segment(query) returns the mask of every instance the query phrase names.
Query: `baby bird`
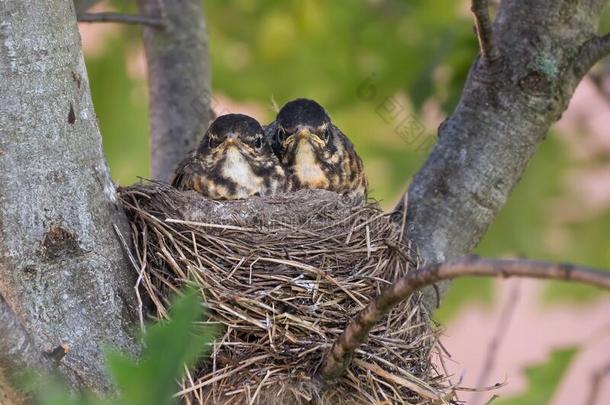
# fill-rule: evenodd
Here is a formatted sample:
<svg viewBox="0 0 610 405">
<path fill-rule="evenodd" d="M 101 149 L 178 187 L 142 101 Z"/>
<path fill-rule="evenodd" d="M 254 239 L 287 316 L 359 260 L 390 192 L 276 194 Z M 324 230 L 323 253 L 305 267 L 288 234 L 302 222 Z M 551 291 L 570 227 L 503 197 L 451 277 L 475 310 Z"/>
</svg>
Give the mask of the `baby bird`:
<svg viewBox="0 0 610 405">
<path fill-rule="evenodd" d="M 205 134 L 199 146 L 192 155 L 181 162 L 177 168 L 172 182 L 173 186 L 181 190 L 194 190 L 212 199 L 243 199 L 253 196 L 269 196 L 285 190 L 286 184 L 286 176 L 270 146 L 265 140 L 262 127 L 254 118 L 240 114 L 228 114 L 219 117 L 214 120 Z"/>
<path fill-rule="evenodd" d="M 266 127 L 266 137 L 287 173 L 289 190 L 306 189 L 325 189 L 344 194 L 362 201 L 367 201 L 367 182 L 362 162 L 349 139 L 334 125 L 324 108 L 314 101 L 307 99 L 296 99 L 285 104 L 279 112 L 275 121 Z"/>
</svg>

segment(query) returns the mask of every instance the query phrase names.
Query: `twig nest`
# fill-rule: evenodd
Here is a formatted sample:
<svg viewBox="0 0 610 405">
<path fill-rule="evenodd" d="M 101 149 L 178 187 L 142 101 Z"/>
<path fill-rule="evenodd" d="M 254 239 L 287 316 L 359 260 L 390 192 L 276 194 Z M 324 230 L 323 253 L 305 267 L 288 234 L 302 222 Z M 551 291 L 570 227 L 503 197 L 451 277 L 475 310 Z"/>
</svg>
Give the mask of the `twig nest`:
<svg viewBox="0 0 610 405">
<path fill-rule="evenodd" d="M 416 269 L 417 265 L 399 228 L 375 204 L 356 206 L 336 193 L 320 190 L 305 190 L 271 198 L 255 198 L 233 201 L 211 201 L 193 192 L 181 192 L 160 183 L 123 188 L 119 194 L 132 223 L 134 243 L 141 271 L 141 292 L 152 302 L 156 316 L 165 317 L 169 294 L 188 280 L 198 286 L 209 310 L 211 323 L 221 324 L 221 333 L 215 341 L 212 353 L 183 383 L 182 396 L 190 401 L 209 404 L 264 403 L 294 404 L 303 403 L 418 403 L 441 398 L 444 379 L 430 362 L 436 353 L 437 333 L 431 329 L 429 318 L 417 294 L 393 311 L 371 334 L 367 343 L 358 350 L 346 375 L 330 386 L 316 378 L 316 371 L 324 355 L 349 322 L 386 286 L 398 277 Z"/>
</svg>

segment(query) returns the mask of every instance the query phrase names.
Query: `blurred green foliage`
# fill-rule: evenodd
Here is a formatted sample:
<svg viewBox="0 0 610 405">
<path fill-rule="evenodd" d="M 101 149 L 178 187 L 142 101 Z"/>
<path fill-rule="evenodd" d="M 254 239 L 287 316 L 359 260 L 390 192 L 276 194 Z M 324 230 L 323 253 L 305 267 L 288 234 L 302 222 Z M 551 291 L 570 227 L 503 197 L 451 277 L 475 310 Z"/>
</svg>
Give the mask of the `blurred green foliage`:
<svg viewBox="0 0 610 405">
<path fill-rule="evenodd" d="M 255 103 L 262 107 L 260 121 L 267 122 L 273 118 L 272 99 L 281 104 L 294 97 L 312 97 L 325 105 L 335 121 L 353 140 L 365 163 L 373 195 L 386 208 L 391 208 L 407 188 L 408 181 L 426 157 L 426 151 L 399 133 L 406 120 L 413 119 L 421 125 L 410 134 L 427 141 L 434 140 L 437 121 L 428 117 L 431 104 L 436 106 L 441 118 L 449 114 L 457 102 L 470 64 L 478 54 L 467 1 L 437 0 L 365 0 L 356 2 L 347 0 L 210 0 L 205 3 L 211 50 L 213 91 L 238 102 Z M 567 172 L 577 164 L 568 155 L 566 145 L 552 133 L 541 147 L 504 209 L 486 235 L 476 253 L 487 256 L 515 255 L 574 262 L 610 269 L 610 213 L 579 223 L 570 223 L 561 228 L 569 240 L 562 249 L 552 248 L 547 240 L 555 212 L 549 208 L 555 200 L 568 192 L 565 179 Z M 104 138 L 104 146 L 115 180 L 123 185 L 149 175 L 149 147 L 145 77 L 134 73 L 133 65 L 140 55 L 140 28 L 120 27 L 106 38 L 103 51 L 87 57 L 94 100 Z M 451 291 L 438 315 L 441 320 L 447 320 L 468 300 L 487 302 L 491 299 L 491 280 L 459 280 Z M 553 283 L 546 294 L 550 300 L 568 298 L 579 300 L 595 296 L 594 289 Z M 610 28 L 610 17 L 603 15 L 603 27 Z M 115 1 L 117 7 L 124 7 L 120 1 Z"/>
<path fill-rule="evenodd" d="M 577 350 L 572 348 L 558 350 L 553 352 L 550 359 L 545 363 L 534 366 L 526 369 L 525 372 L 528 382 L 526 392 L 517 396 L 506 398 L 501 398 L 496 401 L 492 401 L 493 405 L 511 405 L 534 404 L 549 404 L 557 388 L 561 382 L 562 377 L 569 366 Z"/>
<path fill-rule="evenodd" d="M 94 57 L 87 58 L 87 64 L 96 112 L 99 117 L 105 151 L 115 180 L 131 183 L 136 180 L 136 176 L 146 177 L 149 173 L 150 157 L 148 142 L 148 108 L 145 83 L 142 79 L 130 77 L 127 66 L 127 58 L 137 51 L 134 44 L 127 46 L 120 37 L 113 37 L 104 42 L 104 52 Z"/>
<path fill-rule="evenodd" d="M 71 393 L 60 380 L 53 378 L 39 382 L 36 386 L 34 404 L 41 405 L 147 405 L 153 404 L 168 405 L 177 402 L 173 397 L 178 387 L 178 382 L 183 374 L 185 365 L 191 366 L 206 353 L 214 336 L 213 328 L 201 324 L 203 313 L 201 299 L 196 291 L 187 289 L 181 297 L 174 299 L 170 309 L 169 320 L 156 323 L 148 328 L 143 335 L 143 351 L 139 360 L 129 358 L 113 349 L 107 350 L 106 359 L 109 372 L 120 394 L 112 398 L 101 398 L 89 393 Z"/>
<path fill-rule="evenodd" d="M 388 0 L 384 1 L 310 0 L 273 1 L 269 0 L 206 1 L 210 34 L 214 85 L 233 98 L 266 101 L 272 95 L 280 102 L 303 96 L 317 99 L 333 112 L 341 108 L 351 109 L 358 100 L 356 91 L 359 83 L 374 74 L 379 93 L 387 97 L 399 91 L 407 91 L 417 105 L 436 92 L 434 74 L 442 65 L 451 68 L 450 76 L 445 83 L 458 88 L 442 89 L 455 97 L 476 49 L 476 42 L 472 34 L 469 16 L 459 4 L 451 0 L 424 1 Z"/>
</svg>

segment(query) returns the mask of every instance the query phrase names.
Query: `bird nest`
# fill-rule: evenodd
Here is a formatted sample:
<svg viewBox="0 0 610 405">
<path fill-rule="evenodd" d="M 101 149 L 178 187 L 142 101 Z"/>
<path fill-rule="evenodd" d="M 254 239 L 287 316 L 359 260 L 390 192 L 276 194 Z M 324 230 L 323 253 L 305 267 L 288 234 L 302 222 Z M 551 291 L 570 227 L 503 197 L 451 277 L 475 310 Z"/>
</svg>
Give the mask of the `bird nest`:
<svg viewBox="0 0 610 405">
<path fill-rule="evenodd" d="M 188 281 L 197 285 L 207 306 L 211 322 L 223 325 L 210 356 L 189 373 L 179 394 L 188 403 L 224 404 L 245 403 L 315 404 L 360 403 L 429 403 L 443 400 L 449 390 L 445 374 L 436 368 L 432 359 L 440 354 L 438 336 L 422 303 L 420 294 L 416 294 L 395 309 L 371 333 L 367 342 L 357 350 L 345 376 L 328 385 L 315 375 L 325 354 L 350 321 L 393 280 L 417 268 L 417 261 L 399 229 L 376 204 L 356 205 L 337 194 L 322 190 L 304 190 L 274 197 L 229 201 L 211 201 L 191 191 L 178 191 L 164 184 L 152 183 L 120 189 L 120 197 L 131 221 L 142 300 L 149 301 L 153 317 L 166 317 L 169 296 Z"/>
</svg>

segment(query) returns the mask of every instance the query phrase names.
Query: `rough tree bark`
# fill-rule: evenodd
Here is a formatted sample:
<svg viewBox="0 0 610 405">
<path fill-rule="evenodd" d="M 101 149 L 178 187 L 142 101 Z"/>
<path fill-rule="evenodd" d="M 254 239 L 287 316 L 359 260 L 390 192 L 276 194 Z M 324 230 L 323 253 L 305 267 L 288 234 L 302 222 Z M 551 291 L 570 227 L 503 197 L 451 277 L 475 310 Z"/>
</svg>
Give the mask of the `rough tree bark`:
<svg viewBox="0 0 610 405">
<path fill-rule="evenodd" d="M 1 324 L 0 334 L 0 404 L 8 404 L 19 403 L 21 398 L 20 393 L 12 386 L 14 380 L 19 380 L 22 372 L 35 365 L 39 371 L 49 372 L 53 369 L 52 359 L 36 348 L 30 335 L 3 297 L 0 294 L 0 326 Z"/>
<path fill-rule="evenodd" d="M 208 57 L 208 42 L 201 0 L 137 0 L 142 15 L 164 20 L 166 28 L 162 30 L 149 27 L 144 28 L 144 43 L 148 65 L 149 97 L 151 129 L 151 147 L 152 177 L 159 180 L 169 181 L 177 165 L 197 144 L 212 118 L 210 77 Z"/>
<path fill-rule="evenodd" d="M 421 169 L 417 172 L 409 189 L 407 235 L 418 247 L 425 264 L 441 263 L 472 251 L 507 200 L 510 193 L 521 177 L 529 161 L 553 124 L 567 107 L 577 85 L 590 67 L 575 62 L 586 60 L 591 54 L 601 12 L 607 0 L 574 0 L 568 1 L 546 0 L 504 0 L 501 4 L 491 32 L 479 34 L 481 43 L 494 58 L 480 57 L 473 65 L 456 110 L 439 128 L 437 144 Z M 437 308 L 439 298 L 433 288 L 425 291 L 428 308 Z M 488 2 L 474 0 L 474 13 L 488 12 L 477 5 Z M 485 18 L 477 18 L 477 31 L 486 26 Z M 439 289 L 441 297 L 449 284 L 442 282 Z"/>
<path fill-rule="evenodd" d="M 137 344 L 132 337 L 137 328 L 134 316 L 133 272 L 127 263 L 113 229 L 113 223 L 123 227 L 125 223 L 102 151 L 100 134 L 92 104 L 73 3 L 69 0 L 50 0 L 35 2 L 0 0 L 0 368 L 12 373 L 26 369 L 48 369 L 50 360 L 74 386 L 87 386 L 97 390 L 112 389 L 105 373 L 102 352 L 103 344 L 114 345 L 129 353 L 137 353 Z M 61 359 L 62 350 L 53 350 L 63 345 L 68 347 L 68 353 Z"/>
</svg>

